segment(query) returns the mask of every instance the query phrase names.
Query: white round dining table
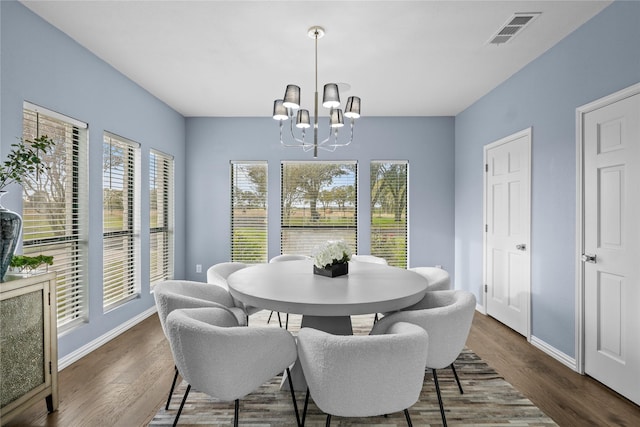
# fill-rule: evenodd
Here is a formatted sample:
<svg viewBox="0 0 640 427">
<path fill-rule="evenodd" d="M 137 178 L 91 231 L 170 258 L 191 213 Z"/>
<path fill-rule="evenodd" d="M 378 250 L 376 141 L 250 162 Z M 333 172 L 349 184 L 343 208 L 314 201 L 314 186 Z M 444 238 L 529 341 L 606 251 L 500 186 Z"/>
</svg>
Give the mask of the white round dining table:
<svg viewBox="0 0 640 427">
<path fill-rule="evenodd" d="M 423 276 L 405 269 L 367 262 L 350 262 L 348 275 L 331 278 L 313 274 L 313 260 L 300 260 L 275 263 L 260 264 L 239 270 L 230 275 L 227 280 L 230 292 L 233 297 L 247 305 L 275 311 L 302 315 L 302 327 L 311 327 L 335 334 L 352 334 L 350 315 L 354 315 L 387 312 L 398 310 L 416 303 L 422 299 L 427 289 L 427 281 Z"/>
<path fill-rule="evenodd" d="M 415 272 L 395 267 L 365 262 L 350 262 L 348 275 L 331 278 L 313 273 L 313 260 L 301 260 L 256 265 L 236 271 L 227 278 L 229 290 L 233 297 L 247 305 L 280 312 L 302 314 L 301 327 L 310 327 L 334 334 L 343 335 L 352 335 L 351 315 L 387 312 L 398 310 L 419 302 L 423 297 L 427 288 L 427 280 Z M 306 381 L 298 360 L 290 369 L 294 390 L 306 390 Z M 288 383 L 283 376 L 281 388 L 288 389 Z"/>
</svg>

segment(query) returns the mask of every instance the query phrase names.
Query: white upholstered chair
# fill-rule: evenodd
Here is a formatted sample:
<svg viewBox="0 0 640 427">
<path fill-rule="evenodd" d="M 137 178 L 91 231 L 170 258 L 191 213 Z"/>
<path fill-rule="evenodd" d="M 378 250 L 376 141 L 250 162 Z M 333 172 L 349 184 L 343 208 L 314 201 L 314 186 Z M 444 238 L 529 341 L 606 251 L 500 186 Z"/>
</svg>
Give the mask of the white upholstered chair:
<svg viewBox="0 0 640 427">
<path fill-rule="evenodd" d="M 426 367 L 432 370 L 435 385 L 443 423 L 446 427 L 446 419 L 436 370 L 451 366 L 461 394 L 463 390 L 453 364 L 464 347 L 469 333 L 475 309 L 476 301 L 475 295 L 469 292 L 461 290 L 438 291 L 427 292 L 422 300 L 416 304 L 400 311 L 392 313 L 380 319 L 372 328 L 371 335 L 383 334 L 397 322 L 407 322 L 420 326 L 427 331 L 429 338 L 429 350 L 426 354 Z"/>
<path fill-rule="evenodd" d="M 295 339 L 288 331 L 278 328 L 254 328 L 240 327 L 236 318 L 226 310 L 218 308 L 175 310 L 165 319 L 172 352 L 179 372 L 188 385 L 173 425 L 177 423 L 189 393 L 192 387 L 222 401 L 235 401 L 234 426 L 238 426 L 239 412 L 239 400 L 275 376 L 285 371 L 289 374 L 289 366 L 295 362 L 297 355 Z M 300 425 L 293 385 L 289 382 L 297 423 Z"/>
<path fill-rule="evenodd" d="M 223 287 L 227 290 L 229 289 L 227 279 L 231 274 L 245 268 L 250 266 L 240 262 L 221 262 L 210 267 L 207 271 L 207 283 Z M 246 305 L 239 301 L 233 298 L 235 306 L 240 307 L 246 312 L 247 318 L 246 322 L 249 323 L 249 316 L 263 310 L 260 308 Z"/>
<path fill-rule="evenodd" d="M 312 258 L 306 255 L 298 254 L 283 254 L 272 257 L 269 261 L 269 263 L 283 262 L 290 261 L 305 260 L 309 260 Z M 286 316 L 285 329 L 288 329 L 289 315 L 287 312 Z M 280 327 L 282 327 L 281 317 L 279 312 L 276 312 L 278 319 Z M 267 319 L 267 323 L 269 323 L 273 314 L 273 310 Z"/>
<path fill-rule="evenodd" d="M 451 283 L 450 274 L 445 270 L 441 268 L 437 267 L 414 267 L 407 270 L 413 271 L 421 275 L 427 279 L 428 283 L 427 291 L 447 290 L 451 290 Z"/>
<path fill-rule="evenodd" d="M 371 255 L 352 255 L 350 261 L 355 262 L 364 262 L 375 263 L 384 265 L 388 265 L 387 261 L 384 258 Z"/>
<path fill-rule="evenodd" d="M 326 426 L 330 425 L 331 416 L 354 417 L 368 417 L 403 411 L 410 427 L 411 421 L 408 409 L 418 401 L 423 384 L 425 369 L 425 355 L 430 347 L 428 335 L 422 328 L 406 323 L 398 323 L 387 328 L 384 335 L 370 336 L 342 336 L 329 334 L 312 328 L 302 328 L 298 335 L 298 355 L 308 386 L 302 418 L 303 426 L 310 394 L 318 408 L 327 414 Z"/>
<path fill-rule="evenodd" d="M 180 280 L 168 280 L 156 284 L 153 289 L 158 315 L 163 330 L 168 339 L 166 324 L 166 319 L 169 314 L 176 309 L 210 307 L 217 307 L 223 309 L 236 318 L 238 324 L 246 325 L 246 313 L 242 309 L 235 306 L 230 294 L 224 288 L 210 285 L 205 283 Z M 176 367 L 174 378 L 170 389 L 165 408 L 168 410 L 170 401 L 178 376 L 178 371 Z"/>
<path fill-rule="evenodd" d="M 207 271 L 207 283 L 214 284 L 221 286 L 228 290 L 228 286 L 227 281 L 228 276 L 237 271 L 247 267 L 247 264 L 239 262 L 222 262 L 212 265 Z"/>
<path fill-rule="evenodd" d="M 308 260 L 312 258 L 310 257 L 305 255 L 297 254 L 283 254 L 272 257 L 269 261 L 270 263 L 287 261 L 302 260 Z"/>
</svg>

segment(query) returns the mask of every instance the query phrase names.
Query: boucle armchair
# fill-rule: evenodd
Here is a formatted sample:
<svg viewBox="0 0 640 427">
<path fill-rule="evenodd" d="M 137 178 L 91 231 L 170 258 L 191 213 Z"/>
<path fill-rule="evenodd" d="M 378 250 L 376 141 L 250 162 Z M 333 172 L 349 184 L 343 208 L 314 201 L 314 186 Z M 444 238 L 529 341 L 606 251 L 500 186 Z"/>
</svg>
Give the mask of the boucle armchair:
<svg viewBox="0 0 640 427">
<path fill-rule="evenodd" d="M 214 265 L 210 267 L 207 271 L 207 283 L 211 284 L 215 284 L 223 287 L 228 290 L 228 286 L 227 281 L 228 276 L 237 271 L 247 267 L 247 264 L 239 262 L 222 262 Z"/>
<path fill-rule="evenodd" d="M 475 309 L 476 302 L 475 295 L 469 292 L 461 290 L 427 292 L 422 300 L 414 305 L 383 317 L 372 328 L 370 335 L 385 334 L 397 322 L 408 322 L 422 327 L 429 334 L 429 352 L 425 353 L 426 367 L 432 370 L 435 385 L 443 423 L 446 427 L 446 419 L 436 370 L 451 366 L 461 394 L 463 390 L 454 365 L 455 361 L 464 347 L 469 333 Z"/>
<path fill-rule="evenodd" d="M 384 258 L 371 255 L 362 255 L 354 254 L 353 256 L 352 254 L 350 261 L 355 262 L 366 262 L 380 264 L 384 265 L 388 265 L 388 262 Z"/>
<path fill-rule="evenodd" d="M 171 348 L 178 370 L 188 385 L 173 425 L 177 423 L 189 393 L 192 387 L 222 401 L 235 401 L 234 426 L 238 426 L 239 412 L 239 400 L 259 387 L 268 380 L 286 370 L 290 375 L 289 366 L 295 362 L 297 354 L 295 340 L 289 332 L 280 328 L 254 328 L 240 327 L 235 317 L 227 310 L 219 308 L 177 309 L 168 315 L 166 322 Z M 295 396 L 289 375 L 288 376 L 297 424 L 300 424 Z"/>
<path fill-rule="evenodd" d="M 282 254 L 272 257 L 269 261 L 269 263 L 283 262 L 301 260 L 308 260 L 313 259 L 307 255 L 297 254 Z M 289 313 L 286 313 L 285 329 L 288 329 Z M 279 320 L 279 326 L 282 327 L 281 317 L 279 312 L 277 312 L 278 322 Z M 269 316 L 267 320 L 267 324 L 269 323 L 273 314 L 273 310 Z"/>
<path fill-rule="evenodd" d="M 422 388 L 425 371 L 425 355 L 430 347 L 428 334 L 422 328 L 406 323 L 397 323 L 387 328 L 385 335 L 371 336 L 342 336 L 329 334 L 312 328 L 302 328 L 298 335 L 298 355 L 308 386 L 302 418 L 303 426 L 310 394 L 320 410 L 327 414 L 326 426 L 330 425 L 331 416 L 362 417 L 382 415 L 400 411 L 404 412 L 407 422 L 411 427 L 411 421 L 408 408 L 418 401 Z"/>
<path fill-rule="evenodd" d="M 211 266 L 207 271 L 207 283 L 220 286 L 227 290 L 229 289 L 227 279 L 231 274 L 245 268 L 250 266 L 240 262 L 223 262 Z M 249 316 L 263 310 L 261 308 L 250 306 L 248 306 L 232 297 L 236 307 L 242 308 L 246 313 L 246 323 L 249 324 Z"/>
<path fill-rule="evenodd" d="M 163 330 L 168 339 L 166 324 L 166 318 L 173 310 L 185 308 L 218 307 L 227 311 L 236 318 L 239 324 L 246 325 L 246 320 L 247 316 L 242 308 L 235 307 L 234 302 L 227 290 L 223 288 L 204 283 L 180 280 L 168 280 L 156 284 L 153 289 L 158 315 Z M 174 376 L 165 407 L 168 411 L 171 397 L 178 377 L 178 371 L 176 367 Z"/>
<path fill-rule="evenodd" d="M 451 283 L 450 274 L 445 270 L 441 268 L 437 267 L 414 267 L 407 270 L 413 271 L 421 275 L 427 279 L 428 283 L 427 291 L 450 290 L 451 288 Z"/>
</svg>

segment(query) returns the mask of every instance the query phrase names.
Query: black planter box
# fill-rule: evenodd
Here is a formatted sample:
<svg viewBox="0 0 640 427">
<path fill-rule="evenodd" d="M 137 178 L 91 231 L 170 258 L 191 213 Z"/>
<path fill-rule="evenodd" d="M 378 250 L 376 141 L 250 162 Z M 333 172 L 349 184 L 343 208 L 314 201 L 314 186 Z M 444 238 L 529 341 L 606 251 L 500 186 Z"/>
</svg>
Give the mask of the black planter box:
<svg viewBox="0 0 640 427">
<path fill-rule="evenodd" d="M 349 263 L 342 263 L 340 264 L 334 264 L 326 268 L 319 268 L 315 265 L 313 266 L 314 270 L 314 274 L 316 274 L 332 278 L 348 274 L 348 269 Z"/>
</svg>

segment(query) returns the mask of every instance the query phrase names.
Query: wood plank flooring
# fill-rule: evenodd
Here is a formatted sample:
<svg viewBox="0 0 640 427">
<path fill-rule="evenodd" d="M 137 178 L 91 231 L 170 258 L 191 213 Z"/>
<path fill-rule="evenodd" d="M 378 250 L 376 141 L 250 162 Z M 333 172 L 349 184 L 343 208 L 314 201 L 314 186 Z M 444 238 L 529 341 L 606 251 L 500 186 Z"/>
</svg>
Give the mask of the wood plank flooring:
<svg viewBox="0 0 640 427">
<path fill-rule="evenodd" d="M 59 373 L 60 409 L 47 416 L 45 403 L 37 404 L 6 425 L 11 426 L 99 427 L 104 426 L 132 427 L 145 426 L 164 402 L 173 376 L 173 361 L 158 320 L 154 315 Z M 524 338 L 489 317 L 476 313 L 468 342 L 469 347 L 561 426 L 640 426 L 640 408 L 588 377 L 577 374 L 529 344 Z M 252 318 L 253 324 L 259 324 L 262 320 Z M 300 321 L 294 315 L 292 322 Z"/>
</svg>

